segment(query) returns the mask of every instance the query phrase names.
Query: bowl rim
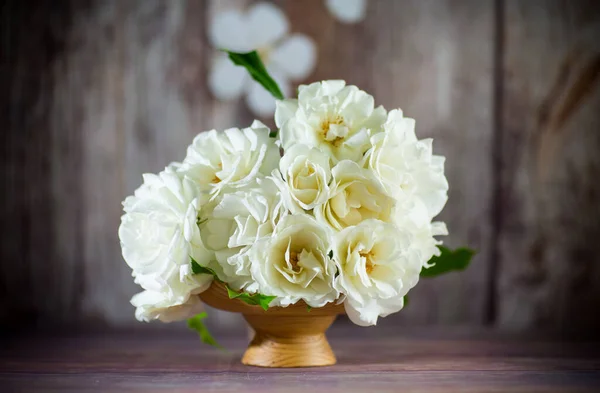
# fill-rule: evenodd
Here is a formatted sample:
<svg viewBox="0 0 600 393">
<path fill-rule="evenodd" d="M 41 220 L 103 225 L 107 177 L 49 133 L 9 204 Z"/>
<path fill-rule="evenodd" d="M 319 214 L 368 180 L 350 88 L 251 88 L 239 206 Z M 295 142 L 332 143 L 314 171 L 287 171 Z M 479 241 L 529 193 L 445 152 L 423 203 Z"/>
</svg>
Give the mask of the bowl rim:
<svg viewBox="0 0 600 393">
<path fill-rule="evenodd" d="M 306 303 L 302 300 L 292 305 L 286 307 L 274 306 L 265 311 L 259 305 L 250 305 L 238 299 L 230 299 L 223 283 L 213 281 L 210 287 L 206 290 L 198 295 L 202 302 L 210 306 L 224 311 L 241 313 L 248 315 L 262 315 L 266 314 L 273 315 L 302 316 L 332 315 L 345 314 L 345 310 L 343 304 L 336 304 L 336 302 L 331 302 L 322 307 L 314 308 L 309 309 Z"/>
</svg>

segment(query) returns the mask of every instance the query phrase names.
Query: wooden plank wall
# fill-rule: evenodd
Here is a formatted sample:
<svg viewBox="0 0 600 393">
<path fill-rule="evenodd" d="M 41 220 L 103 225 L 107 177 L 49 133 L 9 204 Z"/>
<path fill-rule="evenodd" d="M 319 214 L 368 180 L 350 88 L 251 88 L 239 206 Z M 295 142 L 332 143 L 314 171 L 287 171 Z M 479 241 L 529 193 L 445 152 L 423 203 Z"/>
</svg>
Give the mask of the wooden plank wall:
<svg viewBox="0 0 600 393">
<path fill-rule="evenodd" d="M 600 174 L 600 9 L 597 2 L 575 1 L 525 1 L 510 0 L 503 7 L 503 50 L 500 88 L 498 92 L 499 117 L 500 165 L 498 235 L 497 241 L 498 253 L 498 325 L 516 328 L 552 326 L 567 331 L 576 331 L 584 325 L 591 331 L 600 327 L 600 257 L 595 247 L 600 234 L 600 185 L 596 180 Z"/>
<path fill-rule="evenodd" d="M 447 222 L 451 233 L 446 242 L 453 246 L 467 244 L 480 251 L 469 271 L 421 283 L 415 290 L 409 307 L 382 324 L 495 325 L 510 329 L 545 328 L 591 332 L 600 325 L 596 310 L 600 305 L 600 261 L 593 242 L 600 234 L 600 188 L 594 180 L 600 175 L 599 148 L 600 7 L 592 1 L 518 0 L 369 0 L 366 20 L 356 25 L 344 25 L 331 18 L 321 0 L 277 1 L 290 19 L 291 30 L 309 35 L 318 42 L 318 66 L 308 81 L 340 77 L 372 93 L 386 108 L 400 107 L 416 120 L 420 137 L 434 137 L 436 151 L 447 156 L 447 175 L 451 185 L 450 201 L 440 218 Z M 0 320 L 4 326 L 39 326 L 88 323 L 113 326 L 134 324 L 129 298 L 137 290 L 120 255 L 117 233 L 122 199 L 140 185 L 142 172 L 161 170 L 168 163 L 182 158 L 194 134 L 206 129 L 249 124 L 253 117 L 242 103 L 215 102 L 204 87 L 213 50 L 206 41 L 206 21 L 222 8 L 246 6 L 251 1 L 163 1 L 159 0 L 31 2 L 9 0 L 2 7 L 2 113 L 2 160 Z M 215 320 L 236 325 L 238 318 L 218 313 Z"/>
</svg>

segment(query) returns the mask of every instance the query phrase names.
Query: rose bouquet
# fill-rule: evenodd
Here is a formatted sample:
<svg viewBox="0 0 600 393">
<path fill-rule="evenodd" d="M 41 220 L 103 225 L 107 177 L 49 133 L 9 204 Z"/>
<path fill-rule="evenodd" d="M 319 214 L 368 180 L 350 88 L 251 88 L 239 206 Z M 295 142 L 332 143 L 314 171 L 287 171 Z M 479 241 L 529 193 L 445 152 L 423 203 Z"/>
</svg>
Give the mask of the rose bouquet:
<svg viewBox="0 0 600 393">
<path fill-rule="evenodd" d="M 376 107 L 372 96 L 342 81 L 325 81 L 299 87 L 297 99 L 284 99 L 255 52 L 244 54 L 228 53 L 234 63 L 246 67 L 252 76 L 277 98 L 274 131 L 256 120 L 248 128 L 205 131 L 194 138 L 182 162 L 172 163 L 162 173 L 143 175 L 144 183 L 123 202 L 124 212 L 119 232 L 124 259 L 132 269 L 135 282 L 145 290 L 132 298 L 138 321 L 158 320 L 166 322 L 190 318 L 203 310 L 199 295 L 215 281 L 225 286 L 230 298 L 263 308 L 286 307 L 302 302 L 308 308 L 320 308 L 330 303 L 342 304 L 351 321 L 362 326 L 375 325 L 378 319 L 402 309 L 408 292 L 417 284 L 419 278 L 465 268 L 471 255 L 469 250 L 448 251 L 435 236 L 448 234 L 444 223 L 433 221 L 447 201 L 448 184 L 444 174 L 444 157 L 432 154 L 432 139 L 419 140 L 415 134 L 415 121 L 404 116 L 401 110 L 386 111 L 382 106 Z M 189 325 L 202 330 L 201 317 L 195 317 Z"/>
</svg>

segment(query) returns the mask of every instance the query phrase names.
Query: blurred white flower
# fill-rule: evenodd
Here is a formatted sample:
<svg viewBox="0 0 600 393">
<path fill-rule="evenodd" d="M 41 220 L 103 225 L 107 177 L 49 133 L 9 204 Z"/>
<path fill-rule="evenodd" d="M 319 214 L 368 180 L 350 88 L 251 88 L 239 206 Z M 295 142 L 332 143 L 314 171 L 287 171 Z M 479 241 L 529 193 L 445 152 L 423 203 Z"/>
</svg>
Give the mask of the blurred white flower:
<svg viewBox="0 0 600 393">
<path fill-rule="evenodd" d="M 280 157 L 279 150 L 274 138 L 269 137 L 269 129 L 259 121 L 254 121 L 250 127 L 242 129 L 231 128 L 221 132 L 214 130 L 198 134 L 187 150 L 186 158 L 177 170 L 193 179 L 202 192 L 208 193 L 214 197 L 223 189 L 237 189 L 251 184 L 258 177 L 270 174 L 277 167 Z"/>
<path fill-rule="evenodd" d="M 245 12 L 233 9 L 217 13 L 210 23 L 208 35 L 210 43 L 216 48 L 239 52 L 257 51 L 270 74 L 279 85 L 285 97 L 291 93 L 291 81 L 299 81 L 304 79 L 313 71 L 316 60 L 316 50 L 314 42 L 303 34 L 289 34 L 289 25 L 284 13 L 277 7 L 270 3 L 261 2 L 253 5 Z M 263 117 L 272 115 L 275 109 L 275 99 L 261 86 L 252 80 L 244 68 L 236 66 L 227 58 L 226 54 L 220 53 L 215 60 L 209 75 L 208 84 L 212 93 L 220 100 L 232 100 L 245 94 L 248 107 L 256 114 Z"/>
<path fill-rule="evenodd" d="M 428 213 L 427 217 L 428 222 L 441 211 L 447 200 L 448 183 L 444 173 L 444 156 L 432 155 L 432 139 L 418 140 L 414 131 L 415 123 L 413 119 L 403 117 L 402 110 L 391 110 L 384 126 L 384 132 L 374 135 L 371 139 L 373 146 L 366 155 L 367 168 L 372 169 L 389 195 L 400 201 L 406 201 L 416 198 L 425 204 Z"/>
<path fill-rule="evenodd" d="M 370 138 L 375 134 L 382 131 L 382 126 L 386 119 L 387 113 L 382 106 L 375 108 L 373 97 L 354 86 L 347 86 L 343 80 L 333 80 L 313 83 L 309 85 L 303 85 L 299 87 L 298 99 L 286 99 L 276 103 L 275 121 L 280 130 L 280 137 L 283 148 L 287 149 L 295 144 L 304 144 L 311 147 L 316 147 L 331 157 L 334 163 L 346 159 L 358 162 L 371 146 Z"/>
<path fill-rule="evenodd" d="M 202 239 L 207 248 L 215 252 L 215 256 L 218 266 L 211 265 L 217 273 L 220 279 L 224 280 L 233 288 L 237 290 L 244 289 L 249 292 L 256 292 L 257 288 L 250 276 L 250 262 L 248 256 L 248 251 L 251 245 L 263 238 L 272 234 L 274 228 L 281 218 L 288 214 L 284 207 L 279 190 L 270 178 L 259 179 L 254 185 L 232 193 L 225 193 L 219 198 L 206 205 L 200 212 L 200 230 Z"/>
<path fill-rule="evenodd" d="M 366 0 L 326 0 L 325 2 L 328 10 L 338 21 L 345 23 L 355 23 L 361 21 L 365 18 L 367 2 Z"/>
<path fill-rule="evenodd" d="M 310 307 L 321 307 L 337 298 L 339 294 L 333 286 L 336 269 L 335 263 L 329 258 L 328 254 L 332 243 L 331 234 L 327 227 L 319 224 L 310 216 L 305 214 L 287 215 L 280 221 L 271 237 L 264 238 L 255 244 L 250 251 L 252 264 L 251 269 L 252 276 L 258 284 L 260 294 L 278 296 L 271 302 L 271 306 L 287 306 L 303 299 Z"/>
<path fill-rule="evenodd" d="M 288 209 L 296 213 L 301 213 L 305 210 L 311 210 L 324 203 L 329 199 L 330 191 L 329 185 L 331 177 L 329 157 L 318 149 L 308 147 L 304 145 L 294 145 L 286 151 L 279 164 L 279 171 L 274 171 L 273 179 L 281 190 L 284 201 Z"/>
<path fill-rule="evenodd" d="M 423 264 L 418 249 L 413 242 L 412 233 L 400 229 L 393 225 L 377 220 L 365 220 L 355 226 L 346 228 L 335 235 L 334 258 L 339 266 L 339 274 L 335 282 L 336 288 L 347 296 L 344 302 L 346 312 L 351 321 L 360 326 L 376 325 L 378 317 L 384 317 L 401 309 L 404 303 L 403 298 L 411 288 L 417 284 Z"/>
<path fill-rule="evenodd" d="M 134 195 L 127 197 L 123 203 L 125 213 L 122 217 L 119 233 L 123 257 L 132 270 L 136 283 L 146 290 L 132 298 L 132 304 L 137 307 L 136 318 L 146 321 L 158 318 L 164 321 L 187 318 L 183 310 L 192 310 L 190 296 L 201 292 L 209 286 L 212 280 L 211 275 L 194 275 L 191 270 L 190 256 L 200 263 L 206 263 L 212 259 L 212 254 L 203 246 L 197 224 L 198 211 L 205 200 L 191 179 L 179 176 L 172 165 L 159 174 L 144 174 L 144 184 L 136 190 Z"/>
<path fill-rule="evenodd" d="M 357 225 L 364 220 L 372 218 L 387 222 L 394 222 L 394 207 L 395 201 L 385 193 L 371 170 L 361 168 L 354 161 L 345 160 L 339 162 L 332 170 L 333 179 L 330 199 L 313 210 L 317 220 L 335 230 L 341 230 L 349 226 Z"/>
</svg>

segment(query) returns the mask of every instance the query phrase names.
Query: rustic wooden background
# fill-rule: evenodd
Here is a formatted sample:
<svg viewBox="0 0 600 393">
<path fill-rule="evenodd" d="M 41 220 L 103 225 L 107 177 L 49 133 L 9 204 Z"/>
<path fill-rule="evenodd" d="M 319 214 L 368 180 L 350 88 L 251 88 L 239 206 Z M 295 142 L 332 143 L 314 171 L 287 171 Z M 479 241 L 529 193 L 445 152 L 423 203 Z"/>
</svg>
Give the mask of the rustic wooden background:
<svg viewBox="0 0 600 393">
<path fill-rule="evenodd" d="M 416 120 L 420 137 L 436 137 L 435 150 L 447 157 L 447 175 L 451 184 L 450 201 L 441 216 L 451 231 L 446 243 L 455 246 L 467 244 L 479 251 L 469 271 L 423 282 L 414 290 L 409 307 L 381 324 L 490 325 L 505 329 L 549 329 L 567 332 L 596 332 L 600 325 L 600 257 L 596 250 L 600 232 L 600 7 L 597 1 L 537 0 L 369 0 L 366 21 L 352 25 L 340 24 L 327 12 L 322 0 L 277 1 L 289 17 L 292 31 L 310 35 L 318 44 L 318 66 L 309 81 L 341 77 L 373 94 L 387 108 L 400 107 Z M 182 158 L 193 136 L 202 130 L 249 124 L 253 117 L 242 103 L 219 103 L 205 89 L 209 59 L 215 51 L 206 42 L 207 20 L 220 8 L 246 6 L 247 1 L 112 0 L 30 1 L 8 0 L 2 4 L 1 117 L 2 131 L 1 176 L 0 325 L 12 327 L 84 324 L 123 326 L 135 323 L 129 299 L 137 290 L 121 257 L 117 235 L 122 199 L 140 185 L 142 172 L 161 170 L 168 162 Z M 237 318 L 217 313 L 217 321 L 237 325 Z"/>
</svg>

